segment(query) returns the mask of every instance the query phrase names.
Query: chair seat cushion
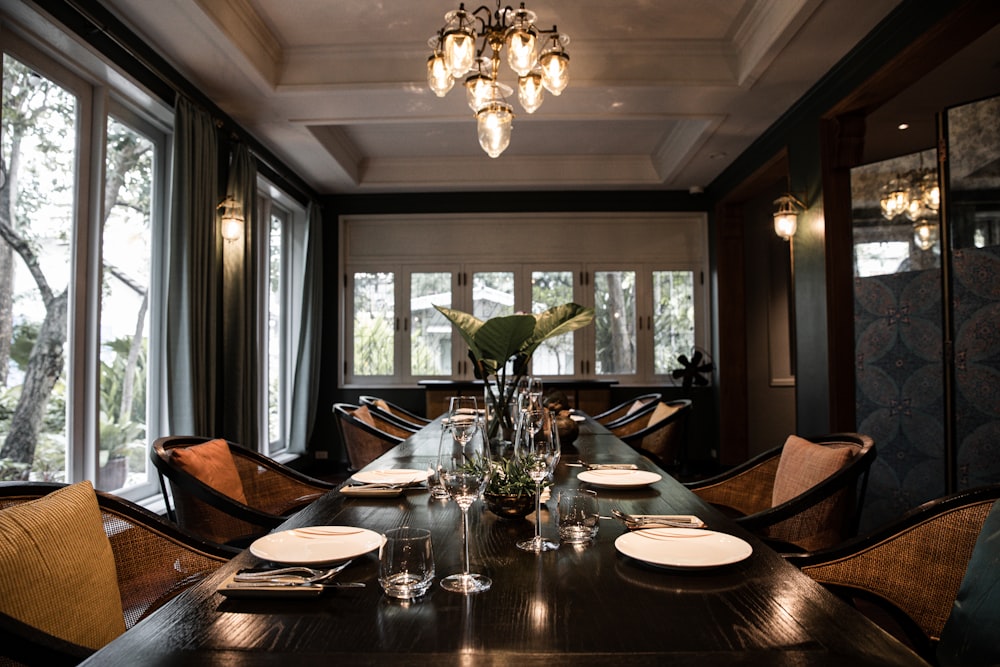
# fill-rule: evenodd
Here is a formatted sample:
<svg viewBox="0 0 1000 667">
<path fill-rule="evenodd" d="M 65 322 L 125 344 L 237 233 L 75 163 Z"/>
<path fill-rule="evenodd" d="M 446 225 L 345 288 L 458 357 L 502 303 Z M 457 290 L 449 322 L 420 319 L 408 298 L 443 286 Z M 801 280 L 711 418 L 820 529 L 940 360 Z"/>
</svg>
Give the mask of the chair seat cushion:
<svg viewBox="0 0 1000 667">
<path fill-rule="evenodd" d="M 98 649 L 126 631 L 113 551 L 105 530 L 94 490 L 90 482 L 82 482 L 56 490 L 41 498 L 0 510 L 0 611 L 49 634 L 81 646 Z"/>
<path fill-rule="evenodd" d="M 831 444 L 820 445 L 791 434 L 787 439 L 780 456 L 772 491 L 772 506 L 776 506 L 789 500 L 812 488 L 845 466 L 853 457 L 857 450 L 856 446 L 846 443 L 842 446 Z"/>
<path fill-rule="evenodd" d="M 248 504 L 240 476 L 228 444 L 226 440 L 219 438 L 195 445 L 170 449 L 171 460 L 177 464 L 180 468 L 211 488 L 245 505 Z"/>
</svg>

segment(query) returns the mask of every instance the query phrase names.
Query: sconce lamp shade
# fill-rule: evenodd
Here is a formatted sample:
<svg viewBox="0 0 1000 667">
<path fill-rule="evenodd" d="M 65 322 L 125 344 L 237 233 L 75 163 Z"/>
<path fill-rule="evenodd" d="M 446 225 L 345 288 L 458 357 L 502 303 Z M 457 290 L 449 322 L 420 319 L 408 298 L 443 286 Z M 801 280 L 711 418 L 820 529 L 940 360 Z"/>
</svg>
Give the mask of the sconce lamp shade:
<svg viewBox="0 0 1000 667">
<path fill-rule="evenodd" d="M 778 209 L 773 215 L 775 232 L 778 236 L 787 241 L 793 237 L 797 229 L 797 219 L 799 210 L 804 208 L 804 205 L 791 194 L 786 194 L 775 200 L 774 204 L 778 205 Z"/>
<path fill-rule="evenodd" d="M 245 220 L 243 214 L 242 205 L 231 196 L 227 196 L 219 205 L 217 208 L 222 210 L 221 225 L 221 235 L 227 241 L 233 241 L 237 240 L 241 237 Z"/>
</svg>

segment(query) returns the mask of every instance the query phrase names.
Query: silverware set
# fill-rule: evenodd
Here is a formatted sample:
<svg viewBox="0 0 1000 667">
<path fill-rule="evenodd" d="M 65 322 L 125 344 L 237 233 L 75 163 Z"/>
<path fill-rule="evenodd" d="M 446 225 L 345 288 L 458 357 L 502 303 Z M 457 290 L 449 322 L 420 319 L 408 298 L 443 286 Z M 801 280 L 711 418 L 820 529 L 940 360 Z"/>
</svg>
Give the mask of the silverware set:
<svg viewBox="0 0 1000 667">
<path fill-rule="evenodd" d="M 326 569 L 317 569 L 299 566 L 257 571 L 242 571 L 236 574 L 233 581 L 241 587 L 251 586 L 257 588 L 299 586 L 313 587 L 356 588 L 362 588 L 366 585 L 361 582 L 335 582 L 329 581 L 353 561 L 349 560 L 334 567 Z"/>
<path fill-rule="evenodd" d="M 621 511 L 616 508 L 611 510 L 613 515 L 624 523 L 630 529 L 635 529 L 649 527 L 696 528 L 703 527 L 703 523 L 681 515 L 632 515 Z"/>
</svg>

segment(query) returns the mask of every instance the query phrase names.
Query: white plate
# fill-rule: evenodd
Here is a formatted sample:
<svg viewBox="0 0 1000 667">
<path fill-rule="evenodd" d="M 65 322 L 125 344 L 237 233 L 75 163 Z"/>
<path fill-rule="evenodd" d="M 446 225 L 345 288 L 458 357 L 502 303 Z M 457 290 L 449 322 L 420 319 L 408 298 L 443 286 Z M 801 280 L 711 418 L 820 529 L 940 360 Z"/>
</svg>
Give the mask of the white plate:
<svg viewBox="0 0 1000 667">
<path fill-rule="evenodd" d="M 287 530 L 269 534 L 254 541 L 249 548 L 252 554 L 262 559 L 292 565 L 315 565 L 339 562 L 360 556 L 376 549 L 381 545 L 383 539 L 380 534 L 370 530 L 348 526 L 310 526 L 305 528 Z"/>
<path fill-rule="evenodd" d="M 429 475 L 429 470 L 423 470 L 399 468 L 397 469 L 383 469 L 377 470 L 361 471 L 352 475 L 352 479 L 358 482 L 368 484 L 417 484 L 425 482 Z"/>
<path fill-rule="evenodd" d="M 577 477 L 580 481 L 602 488 L 635 488 L 645 486 L 656 482 L 662 479 L 661 475 L 650 471 L 640 470 L 601 469 L 602 470 L 591 470 L 580 472 Z"/>
<path fill-rule="evenodd" d="M 708 530 L 684 528 L 656 528 L 637 530 L 623 534 L 615 540 L 616 550 L 625 555 L 657 566 L 692 569 L 717 567 L 742 561 L 751 555 L 753 549 L 746 541 L 731 535 Z"/>
<path fill-rule="evenodd" d="M 570 414 L 570 419 L 576 422 L 585 422 L 587 418 L 581 415 L 574 414 Z"/>
</svg>

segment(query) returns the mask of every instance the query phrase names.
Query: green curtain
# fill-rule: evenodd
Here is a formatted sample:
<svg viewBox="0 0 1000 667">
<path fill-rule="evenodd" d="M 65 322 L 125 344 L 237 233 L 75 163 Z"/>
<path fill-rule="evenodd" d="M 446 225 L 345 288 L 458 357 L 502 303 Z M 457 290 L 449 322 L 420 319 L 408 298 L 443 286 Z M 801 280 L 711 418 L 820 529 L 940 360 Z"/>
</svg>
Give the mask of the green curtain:
<svg viewBox="0 0 1000 667">
<path fill-rule="evenodd" d="M 232 197 L 241 208 L 245 222 L 240 238 L 224 240 L 222 258 L 222 335 L 219 342 L 219 351 L 222 363 L 219 385 L 219 435 L 256 451 L 263 450 L 259 438 L 260 409 L 257 403 L 260 338 L 258 332 L 257 284 L 259 243 L 256 237 L 256 162 L 247 146 L 237 142 L 233 147 L 229 166 L 226 197 Z M 220 222 L 223 211 L 219 210 Z"/>
<path fill-rule="evenodd" d="M 322 331 L 322 287 L 323 283 L 322 240 L 322 210 L 314 203 L 309 203 L 308 220 L 304 245 L 305 259 L 302 294 L 299 316 L 300 328 L 296 352 L 291 400 L 291 410 L 288 440 L 289 452 L 301 453 L 305 452 L 315 424 L 318 395 Z"/>
<path fill-rule="evenodd" d="M 217 338 L 217 317 L 220 244 L 216 223 L 218 154 L 215 128 L 210 115 L 196 108 L 186 99 L 179 96 L 175 106 L 174 158 L 169 240 L 166 321 L 166 382 L 168 431 L 177 435 L 215 434 L 217 387 L 215 342 Z"/>
</svg>

